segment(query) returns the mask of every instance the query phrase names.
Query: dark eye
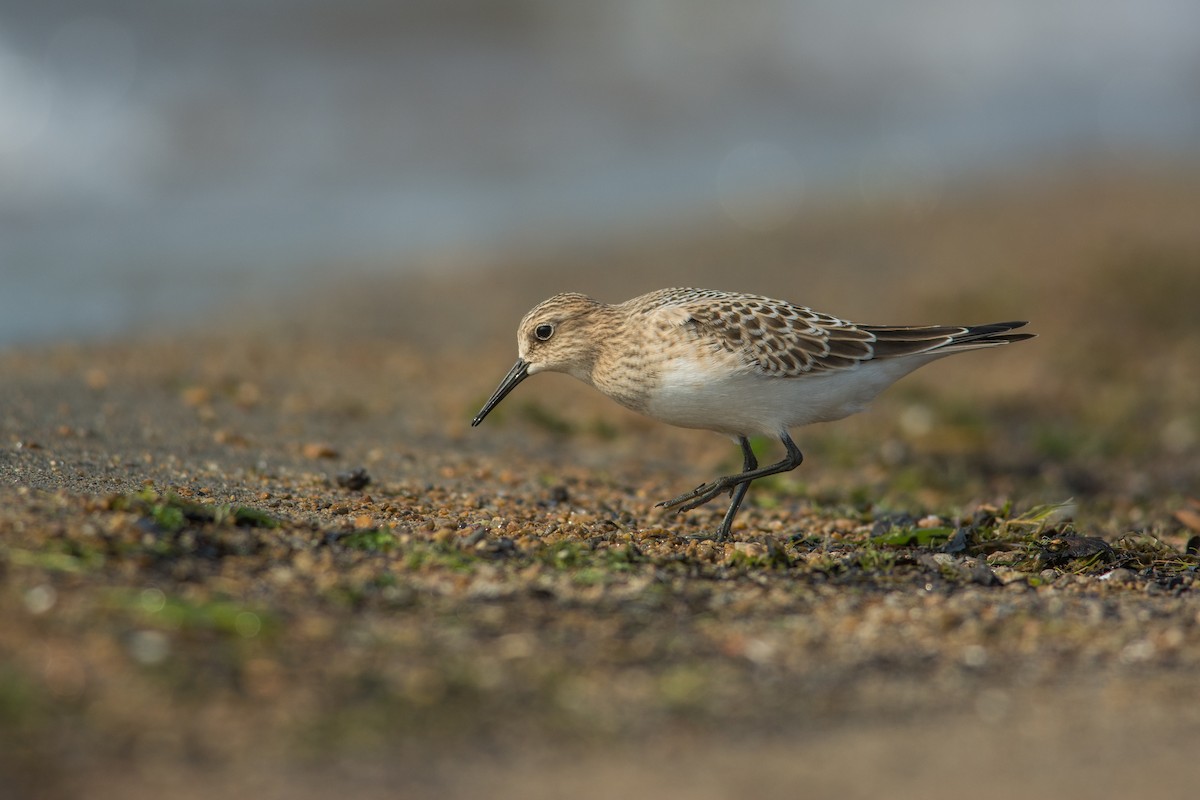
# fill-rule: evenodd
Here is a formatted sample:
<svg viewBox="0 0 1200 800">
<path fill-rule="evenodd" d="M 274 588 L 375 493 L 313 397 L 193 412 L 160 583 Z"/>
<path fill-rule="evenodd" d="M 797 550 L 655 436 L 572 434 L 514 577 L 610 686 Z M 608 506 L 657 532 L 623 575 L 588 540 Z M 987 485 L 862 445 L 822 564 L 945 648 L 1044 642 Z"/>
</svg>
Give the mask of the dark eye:
<svg viewBox="0 0 1200 800">
<path fill-rule="evenodd" d="M 535 328 L 534 334 L 537 339 L 541 341 L 546 341 L 554 334 L 554 327 L 549 324 L 542 324 Z"/>
</svg>

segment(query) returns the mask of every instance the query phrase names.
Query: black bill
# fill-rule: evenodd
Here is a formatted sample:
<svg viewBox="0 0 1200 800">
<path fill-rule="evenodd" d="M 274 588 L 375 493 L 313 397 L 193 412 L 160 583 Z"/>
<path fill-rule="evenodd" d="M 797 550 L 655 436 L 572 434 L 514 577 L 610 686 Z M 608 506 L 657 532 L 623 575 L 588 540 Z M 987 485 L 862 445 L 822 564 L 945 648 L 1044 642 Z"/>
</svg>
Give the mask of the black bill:
<svg viewBox="0 0 1200 800">
<path fill-rule="evenodd" d="M 519 358 L 516 363 L 502 381 L 494 393 L 475 417 L 471 423 L 473 427 L 479 425 L 488 414 L 520 383 L 528 376 L 529 363 Z"/>
</svg>

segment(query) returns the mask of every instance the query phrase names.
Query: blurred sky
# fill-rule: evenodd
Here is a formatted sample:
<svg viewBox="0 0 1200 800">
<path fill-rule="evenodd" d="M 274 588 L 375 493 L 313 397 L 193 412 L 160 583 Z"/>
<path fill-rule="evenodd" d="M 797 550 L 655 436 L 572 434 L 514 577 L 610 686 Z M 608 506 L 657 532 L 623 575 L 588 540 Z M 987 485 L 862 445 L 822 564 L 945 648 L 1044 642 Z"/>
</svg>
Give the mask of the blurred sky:
<svg viewBox="0 0 1200 800">
<path fill-rule="evenodd" d="M 503 0 L 379 2 L 364 0 L 0 0 L 0 343 L 89 335 L 187 314 L 239 291 L 272 291 L 340 263 L 404 270 L 440 251 L 601 234 L 716 213 L 731 226 L 766 227 L 784 222 L 789 203 L 830 194 L 868 197 L 934 191 L 941 182 L 1075 160 L 1200 158 L 1200 4 L 1194 0 L 907 0 L 608 0 Z"/>
</svg>

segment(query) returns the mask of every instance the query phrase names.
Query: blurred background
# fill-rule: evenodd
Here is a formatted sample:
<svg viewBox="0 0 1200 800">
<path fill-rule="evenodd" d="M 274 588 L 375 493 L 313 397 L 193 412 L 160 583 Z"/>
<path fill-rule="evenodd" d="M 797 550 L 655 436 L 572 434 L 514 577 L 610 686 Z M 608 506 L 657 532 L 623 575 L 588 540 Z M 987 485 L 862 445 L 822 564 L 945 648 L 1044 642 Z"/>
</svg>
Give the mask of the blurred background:
<svg viewBox="0 0 1200 800">
<path fill-rule="evenodd" d="M 747 0 L 737 3 L 654 0 L 566 3 L 555 0 L 410 0 L 398 4 L 365 0 L 51 0 L 31 4 L 8 0 L 0 14 L 0 345 L 105 334 L 190 317 L 231 299 L 274 294 L 331 274 L 428 272 L 477 252 L 627 235 L 694 220 L 755 232 L 787 224 L 797 208 L 825 202 L 929 206 L 954 185 L 1025 175 L 1065 164 L 1194 163 L 1200 154 L 1200 5 L 1191 0 L 948 2 L 944 0 Z"/>
</svg>

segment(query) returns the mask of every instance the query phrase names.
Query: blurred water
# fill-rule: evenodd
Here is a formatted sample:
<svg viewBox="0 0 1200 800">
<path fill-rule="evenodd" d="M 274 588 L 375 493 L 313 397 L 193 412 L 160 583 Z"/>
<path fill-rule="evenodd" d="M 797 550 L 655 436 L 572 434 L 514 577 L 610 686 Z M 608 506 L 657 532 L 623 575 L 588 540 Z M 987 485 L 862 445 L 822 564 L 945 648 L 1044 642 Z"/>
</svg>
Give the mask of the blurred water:
<svg viewBox="0 0 1200 800">
<path fill-rule="evenodd" d="M 1192 0 L 1012 0 L 1008 2 L 844 0 L 701 3 L 685 0 L 625 0 L 610 3 L 305 0 L 130 1 L 9 3 L 0 7 L 0 343 L 102 333 L 188 315 L 238 293 L 273 292 L 346 264 L 402 270 L 441 250 L 565 238 L 717 212 L 732 226 L 765 228 L 784 223 L 793 202 L 825 192 L 924 194 L 961 175 L 1016 169 L 1043 159 L 1198 157 L 1200 150 L 1200 5 Z"/>
</svg>

